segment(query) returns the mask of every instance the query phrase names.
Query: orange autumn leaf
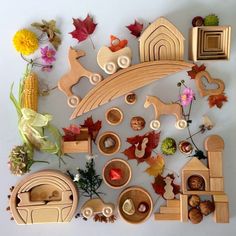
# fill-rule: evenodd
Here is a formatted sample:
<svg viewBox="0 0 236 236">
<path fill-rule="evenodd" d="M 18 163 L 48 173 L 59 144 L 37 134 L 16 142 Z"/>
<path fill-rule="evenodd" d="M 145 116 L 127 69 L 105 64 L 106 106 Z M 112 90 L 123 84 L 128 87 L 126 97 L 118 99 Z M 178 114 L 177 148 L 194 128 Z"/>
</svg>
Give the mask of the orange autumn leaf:
<svg viewBox="0 0 236 236">
<path fill-rule="evenodd" d="M 221 94 L 217 95 L 213 95 L 209 96 L 208 100 L 209 106 L 210 108 L 216 106 L 220 109 L 223 105 L 223 103 L 228 101 L 227 95 L 226 97 L 224 93 Z"/>
<path fill-rule="evenodd" d="M 149 167 L 144 171 L 146 172 L 151 176 L 157 177 L 158 175 L 162 175 L 163 171 L 164 171 L 165 163 L 164 158 L 160 155 L 159 154 L 156 158 L 150 157 L 151 158 L 147 158 L 146 162 L 151 166 Z"/>
<path fill-rule="evenodd" d="M 195 79 L 196 76 L 198 72 L 205 71 L 206 70 L 206 66 L 203 64 L 200 66 L 199 66 L 195 64 L 190 71 L 187 72 L 191 79 Z"/>
</svg>

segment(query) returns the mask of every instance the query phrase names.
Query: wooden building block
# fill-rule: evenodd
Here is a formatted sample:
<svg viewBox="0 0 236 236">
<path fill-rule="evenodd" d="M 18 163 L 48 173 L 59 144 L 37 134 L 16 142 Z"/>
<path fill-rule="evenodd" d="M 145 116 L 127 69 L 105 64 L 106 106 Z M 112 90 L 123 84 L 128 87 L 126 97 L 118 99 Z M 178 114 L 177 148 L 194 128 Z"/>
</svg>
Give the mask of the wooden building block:
<svg viewBox="0 0 236 236">
<path fill-rule="evenodd" d="M 188 195 L 180 194 L 180 218 L 181 222 L 188 222 Z"/>
<path fill-rule="evenodd" d="M 213 215 L 214 219 L 215 222 L 218 223 L 229 223 L 229 206 L 228 202 L 215 202 L 215 210 Z"/>
<path fill-rule="evenodd" d="M 224 192 L 224 178 L 212 178 L 211 176 L 210 181 L 210 191 L 217 191 Z"/>
<path fill-rule="evenodd" d="M 179 207 L 175 208 L 177 207 L 171 207 L 161 206 L 160 209 L 160 213 L 180 213 L 180 208 Z"/>
<path fill-rule="evenodd" d="M 180 200 L 176 199 L 173 199 L 165 201 L 167 202 L 167 207 L 176 207 L 176 208 L 180 206 Z"/>
<path fill-rule="evenodd" d="M 221 194 L 219 195 L 213 195 L 213 198 L 214 202 L 228 202 L 228 196 L 225 194 Z"/>
<path fill-rule="evenodd" d="M 161 220 L 159 221 L 164 220 L 172 220 L 170 221 L 175 220 L 180 221 L 180 214 L 178 213 L 170 213 L 166 214 L 156 213 L 154 215 L 154 219 L 157 220 Z"/>
</svg>

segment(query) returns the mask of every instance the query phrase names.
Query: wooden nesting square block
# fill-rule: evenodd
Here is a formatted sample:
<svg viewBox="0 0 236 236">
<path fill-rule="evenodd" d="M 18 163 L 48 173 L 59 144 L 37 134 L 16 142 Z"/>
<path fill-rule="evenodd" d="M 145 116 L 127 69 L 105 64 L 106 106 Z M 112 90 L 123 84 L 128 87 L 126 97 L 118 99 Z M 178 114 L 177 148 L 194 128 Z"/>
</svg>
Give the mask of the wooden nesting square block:
<svg viewBox="0 0 236 236">
<path fill-rule="evenodd" d="M 210 178 L 210 191 L 215 191 L 224 192 L 224 178 Z"/>
<path fill-rule="evenodd" d="M 215 202 L 215 209 L 213 217 L 214 215 L 214 221 L 217 223 L 229 223 L 229 203 L 227 202 Z"/>
<path fill-rule="evenodd" d="M 189 59 L 194 60 L 192 61 L 205 60 L 210 60 L 229 59 L 230 51 L 230 47 L 231 27 L 229 26 L 203 26 L 201 27 L 193 27 L 190 31 L 190 40 L 189 55 Z"/>
</svg>

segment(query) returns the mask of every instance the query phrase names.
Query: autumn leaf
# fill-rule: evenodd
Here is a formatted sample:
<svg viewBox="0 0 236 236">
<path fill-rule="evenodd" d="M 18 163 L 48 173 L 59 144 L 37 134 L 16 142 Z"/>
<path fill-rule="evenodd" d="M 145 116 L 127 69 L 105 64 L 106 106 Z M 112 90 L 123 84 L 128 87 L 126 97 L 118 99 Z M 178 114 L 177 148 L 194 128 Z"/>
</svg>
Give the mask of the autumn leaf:
<svg viewBox="0 0 236 236">
<path fill-rule="evenodd" d="M 90 37 L 90 35 L 94 32 L 97 25 L 93 22 L 93 18 L 88 14 L 86 18 L 84 20 L 76 19 L 73 18 L 73 25 L 75 26 L 75 30 L 69 33 L 73 36 L 72 37 L 76 39 L 80 42 L 84 41 L 85 40 L 89 37 L 93 46 L 93 48 L 95 48 L 93 43 Z"/>
<path fill-rule="evenodd" d="M 201 71 L 205 71 L 206 67 L 203 63 L 199 68 L 199 66 L 195 64 L 192 68 L 193 69 L 187 72 L 189 74 L 187 75 L 191 77 L 191 79 L 195 79 L 197 73 Z"/>
<path fill-rule="evenodd" d="M 70 126 L 66 128 L 62 128 L 64 132 L 65 136 L 64 134 L 63 139 L 65 141 L 75 141 L 77 140 L 80 133 L 80 127 L 76 125 L 72 124 Z"/>
<path fill-rule="evenodd" d="M 91 136 L 92 140 L 95 142 L 97 136 L 102 126 L 102 122 L 99 120 L 94 123 L 93 118 L 92 120 L 92 116 L 90 117 L 89 117 L 85 120 L 83 125 L 81 125 L 81 127 L 86 128 L 88 128 L 88 131 Z"/>
<path fill-rule="evenodd" d="M 111 46 L 108 48 L 113 52 L 115 52 L 127 46 L 128 42 L 126 39 L 121 40 L 115 36 L 113 35 L 111 35 L 110 38 L 110 42 Z"/>
<path fill-rule="evenodd" d="M 129 26 L 125 26 L 130 30 L 130 33 L 138 38 L 138 36 L 139 38 L 143 29 L 143 24 L 139 23 L 136 19 L 134 23 L 135 24 L 130 24 Z"/>
<path fill-rule="evenodd" d="M 138 162 L 139 163 L 146 161 L 147 158 L 151 156 L 153 149 L 154 149 L 158 146 L 160 135 L 160 131 L 159 133 L 155 133 L 155 131 L 154 131 L 146 133 L 142 136 L 136 135 L 138 136 L 127 138 L 127 142 L 131 144 L 132 145 L 123 152 L 128 158 L 129 159 L 136 159 Z M 141 158 L 136 156 L 135 153 L 137 150 L 141 151 L 143 150 L 144 151 L 144 155 Z M 143 142 L 145 138 L 149 141 L 144 145 L 144 143 Z"/>
<path fill-rule="evenodd" d="M 157 177 L 157 176 L 162 174 L 164 170 L 165 164 L 164 158 L 160 155 L 159 155 L 155 158 L 151 157 L 146 160 L 146 162 L 151 166 L 149 167 L 144 171 L 146 172 L 151 176 Z"/>
<path fill-rule="evenodd" d="M 208 97 L 208 101 L 209 105 L 210 108 L 215 106 L 220 109 L 223 105 L 223 103 L 228 101 L 227 95 L 226 97 L 224 93 L 221 94 L 217 95 L 212 95 Z"/>
</svg>

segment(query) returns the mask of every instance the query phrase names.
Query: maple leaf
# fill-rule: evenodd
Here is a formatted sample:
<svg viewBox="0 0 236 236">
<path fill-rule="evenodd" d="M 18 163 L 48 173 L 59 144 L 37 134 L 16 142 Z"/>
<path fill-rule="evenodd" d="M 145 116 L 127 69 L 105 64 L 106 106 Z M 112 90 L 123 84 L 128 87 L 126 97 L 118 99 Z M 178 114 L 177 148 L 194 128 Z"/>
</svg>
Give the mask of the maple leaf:
<svg viewBox="0 0 236 236">
<path fill-rule="evenodd" d="M 79 133 L 80 135 L 80 127 L 76 125 L 71 124 L 68 128 L 62 128 L 65 134 L 63 137 L 63 140 L 66 141 L 76 141 L 78 138 Z"/>
<path fill-rule="evenodd" d="M 90 37 L 90 36 L 94 31 L 97 25 L 93 22 L 93 18 L 88 14 L 86 18 L 83 20 L 73 18 L 73 25 L 75 26 L 75 30 L 69 33 L 73 36 L 72 37 L 76 39 L 80 42 L 84 41 L 85 40 L 89 37 L 90 40 L 93 46 L 93 48 L 95 48 L 93 43 Z"/>
<path fill-rule="evenodd" d="M 150 157 L 151 158 L 147 158 L 146 162 L 151 166 L 149 167 L 144 171 L 146 172 L 151 176 L 157 177 L 157 176 L 162 174 L 164 170 L 165 164 L 164 158 L 160 155 L 159 154 L 156 158 Z"/>
<path fill-rule="evenodd" d="M 123 152 L 128 158 L 129 159 L 136 159 L 138 162 L 139 163 L 146 161 L 147 158 L 151 156 L 153 149 L 155 149 L 158 145 L 160 137 L 160 131 L 159 133 L 155 133 L 155 131 L 153 131 L 147 133 L 142 136 L 138 135 L 134 137 L 127 138 L 127 142 L 131 144 L 132 145 Z M 144 154 L 142 158 L 138 158 L 135 154 L 135 150 L 138 149 L 138 150 L 142 150 L 142 146 L 144 138 L 148 138 L 148 142 L 146 144 L 145 150 Z"/>
<path fill-rule="evenodd" d="M 228 101 L 227 95 L 226 97 L 224 93 L 221 94 L 217 95 L 212 95 L 208 97 L 208 101 L 209 105 L 210 108 L 216 106 L 220 109 L 223 105 L 223 103 Z"/>
<path fill-rule="evenodd" d="M 88 131 L 91 136 L 92 140 L 95 142 L 97 136 L 102 126 L 102 122 L 99 120 L 94 123 L 93 118 L 92 120 L 92 116 L 90 117 L 89 117 L 85 120 L 83 125 L 81 125 L 81 127 L 86 128 L 88 128 Z"/>
<path fill-rule="evenodd" d="M 191 77 L 191 79 L 195 79 L 196 76 L 198 72 L 203 71 L 205 71 L 206 67 L 203 63 L 201 66 L 199 66 L 195 64 L 190 71 L 186 72 L 189 74 L 187 75 Z"/>
<path fill-rule="evenodd" d="M 130 33 L 138 38 L 138 36 L 139 38 L 143 29 L 143 24 L 139 23 L 136 19 L 134 23 L 135 24 L 131 24 L 127 26 L 126 26 L 130 31 Z"/>
</svg>

